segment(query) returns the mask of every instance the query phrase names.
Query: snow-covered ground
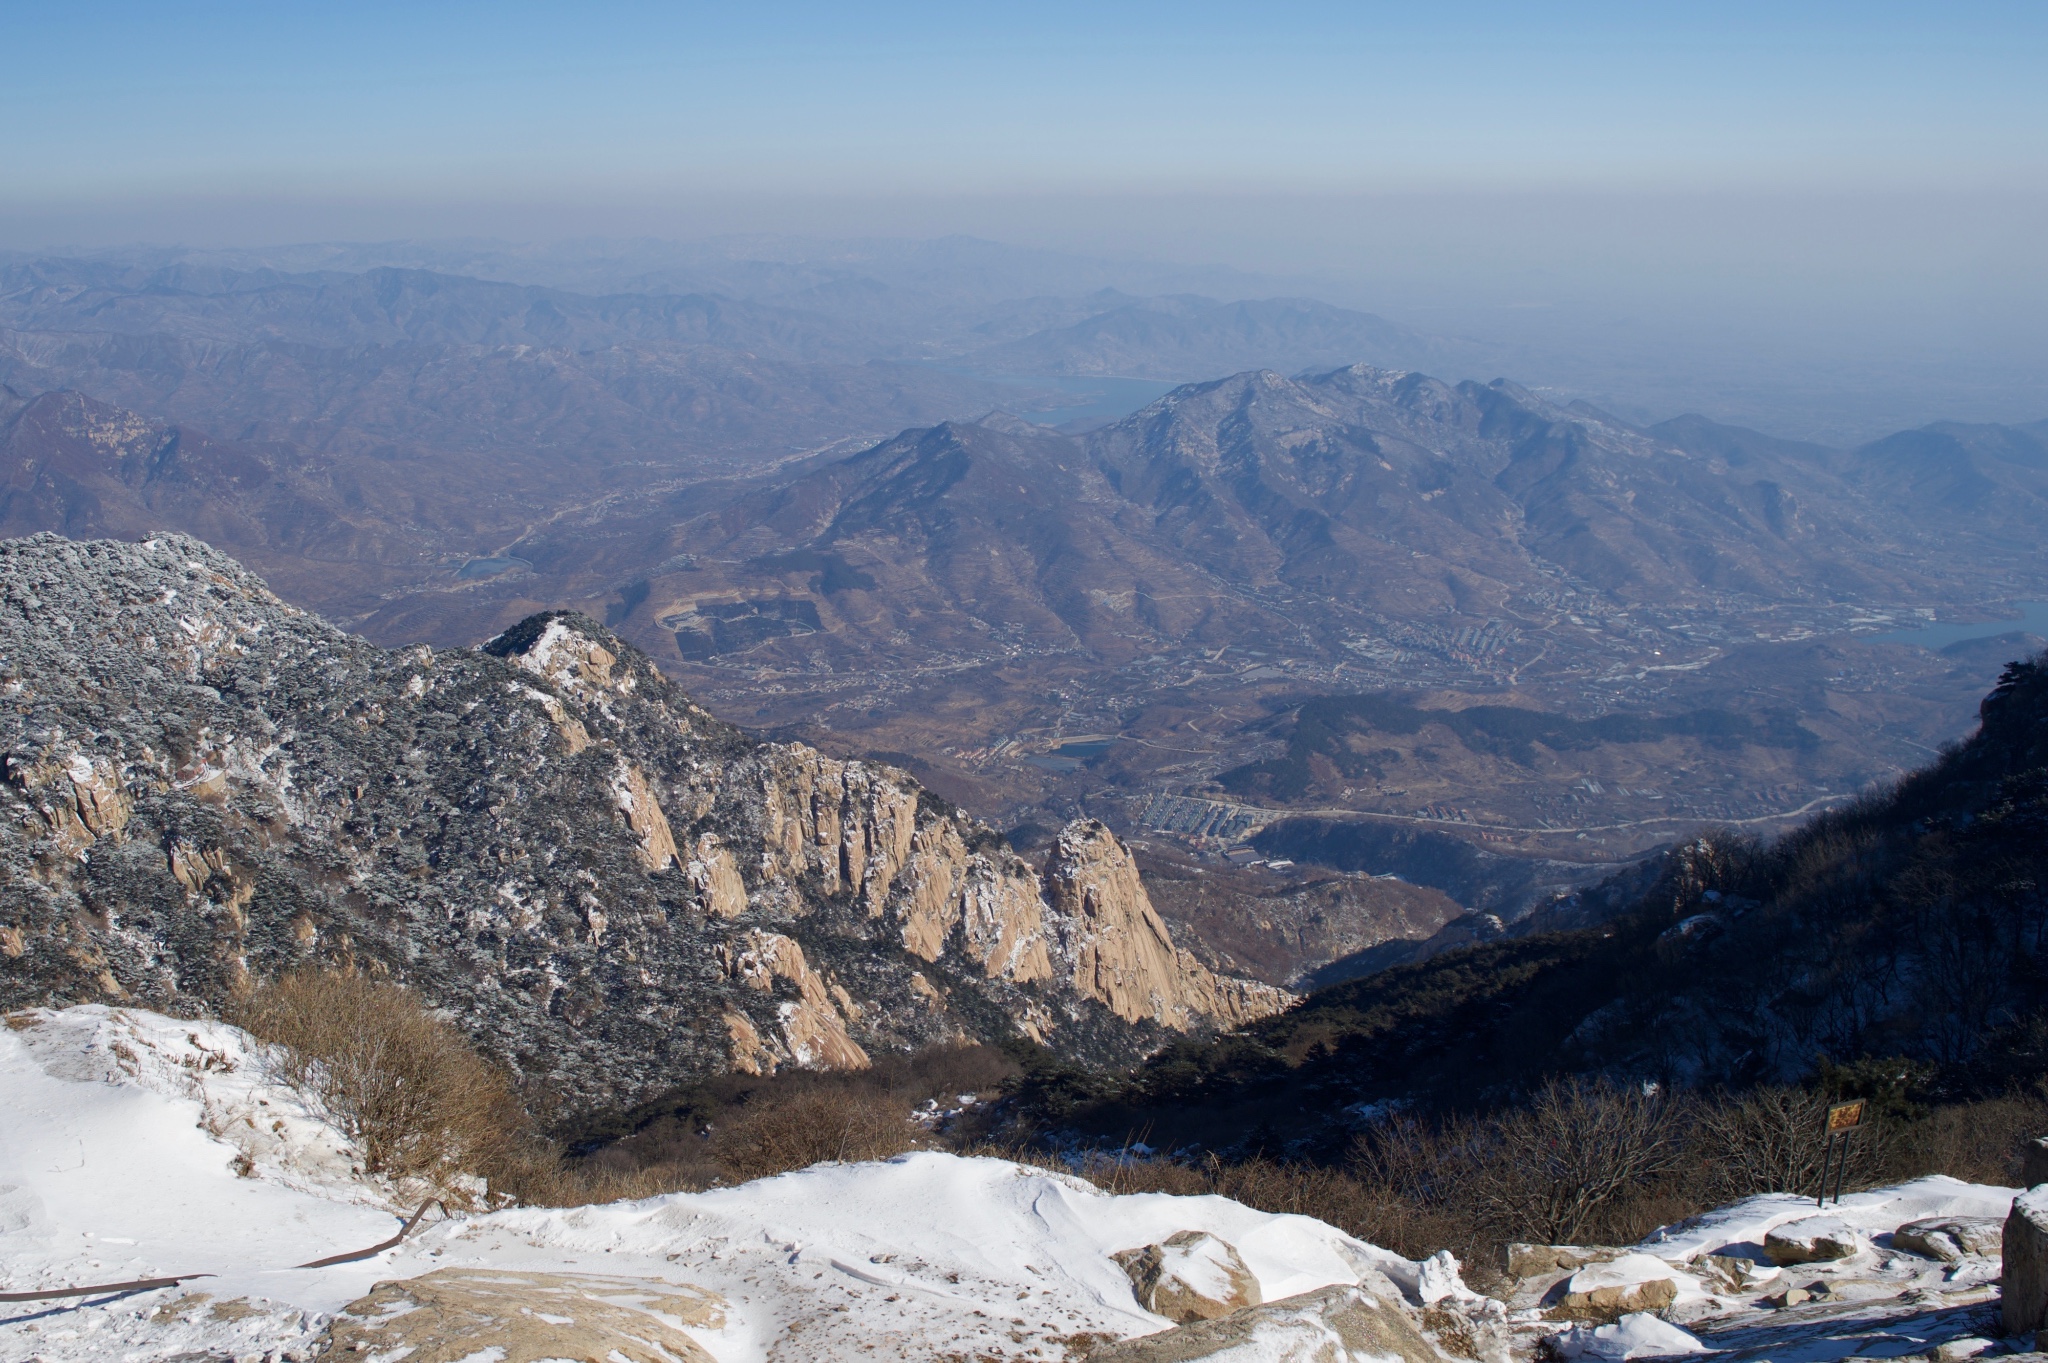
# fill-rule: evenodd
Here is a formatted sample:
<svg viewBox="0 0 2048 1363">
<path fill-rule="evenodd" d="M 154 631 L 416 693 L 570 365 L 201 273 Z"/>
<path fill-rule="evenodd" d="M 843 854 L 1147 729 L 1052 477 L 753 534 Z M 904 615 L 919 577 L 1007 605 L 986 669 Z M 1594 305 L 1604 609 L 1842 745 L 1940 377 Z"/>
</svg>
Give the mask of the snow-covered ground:
<svg viewBox="0 0 2048 1363">
<path fill-rule="evenodd" d="M 419 1192 L 362 1178 L 342 1137 L 267 1073 L 262 1050 L 236 1029 L 129 1010 L 84 1007 L 13 1015 L 0 1033 L 0 1291 L 18 1292 L 193 1272 L 213 1275 L 172 1288 L 63 1301 L 0 1304 L 0 1360 L 55 1363 L 308 1358 L 326 1333 L 367 1363 L 591 1356 L 643 1363 L 843 1359 L 1078 1359 L 1097 1344 L 1164 1331 L 1171 1322 L 1140 1308 L 1117 1253 L 1203 1230 L 1233 1246 L 1267 1302 L 1335 1284 L 1391 1284 L 1412 1300 L 1477 1311 L 1447 1257 L 1416 1265 L 1308 1218 L 1264 1214 L 1219 1197 L 1108 1196 L 1080 1179 L 1001 1161 L 923 1152 L 880 1163 L 822 1166 L 729 1189 L 570 1209 L 512 1209 L 429 1221 L 400 1246 L 366 1261 L 311 1270 L 291 1266 L 385 1240 Z M 1818 1230 L 1855 1241 L 1849 1258 L 1775 1270 L 1765 1263 L 1765 1237 L 1817 1214 L 1807 1199 L 1758 1197 L 1662 1232 L 1640 1246 L 1528 1279 L 1512 1304 L 1512 1338 L 1587 1360 L 1710 1352 L 1728 1360 L 1970 1355 L 1995 1329 L 1997 1258 L 1965 1252 L 1944 1262 L 1893 1246 L 1891 1232 L 1924 1217 L 2003 1217 L 2014 1191 L 1929 1179 L 1844 1199 Z M 1666 1282 L 1659 1313 L 1573 1327 L 1554 1318 L 1562 1294 Z M 1783 1307 L 1768 1299 L 1820 1284 L 1827 1290 Z M 517 1327 L 517 1347 L 472 1348 Z"/>
<path fill-rule="evenodd" d="M 1999 1340 L 1996 1231 L 2018 1191 L 1933 1176 L 1832 1201 L 1822 1210 L 1811 1197 L 1757 1196 L 1659 1231 L 1622 1257 L 1532 1277 L 1521 1283 L 1511 1320 L 1525 1337 L 1552 1335 L 1554 1305 L 1568 1292 L 1669 1282 L 1672 1300 L 1657 1316 L 1634 1316 L 1612 1325 L 1580 1326 L 1557 1337 L 1557 1352 L 1568 1358 L 1625 1358 L 1712 1352 L 1716 1360 L 1828 1363 L 1842 1358 L 1938 1357 L 1945 1362 L 2009 1347 Z M 1962 1252 L 1946 1262 L 1895 1245 L 1893 1232 L 1918 1221 L 1959 1219 L 1979 1223 L 1981 1253 Z M 1802 1242 L 1825 1238 L 1850 1251 L 1845 1257 L 1779 1266 L 1771 1261 L 1767 1241 L 1773 1232 Z"/>
<path fill-rule="evenodd" d="M 1381 1271 L 1414 1287 L 1417 1266 L 1305 1217 L 1266 1215 L 1220 1197 L 1108 1196 L 1080 1179 L 996 1160 L 921 1153 L 870 1165 L 824 1165 L 730 1189 L 571 1209 L 514 1209 L 426 1224 L 402 1245 L 369 1261 L 308 1271 L 292 1265 L 377 1243 L 396 1231 L 400 1192 L 354 1176 L 345 1144 L 287 1091 L 265 1080 L 259 1049 L 235 1029 L 126 1010 L 89 1007 L 14 1015 L 0 1041 L 0 1290 L 22 1291 L 199 1271 L 214 1277 L 125 1297 L 0 1305 L 0 1358 L 71 1363 L 204 1356 L 303 1357 L 334 1314 L 381 1282 L 452 1269 L 545 1276 L 550 1301 L 584 1298 L 619 1307 L 622 1282 L 714 1294 L 719 1306 L 694 1325 L 680 1309 L 643 1308 L 720 1363 L 831 1358 L 1064 1358 L 1092 1341 L 1157 1332 L 1171 1323 L 1137 1307 L 1129 1278 L 1111 1255 L 1189 1230 L 1210 1231 L 1236 1248 L 1268 1301 Z"/>
</svg>

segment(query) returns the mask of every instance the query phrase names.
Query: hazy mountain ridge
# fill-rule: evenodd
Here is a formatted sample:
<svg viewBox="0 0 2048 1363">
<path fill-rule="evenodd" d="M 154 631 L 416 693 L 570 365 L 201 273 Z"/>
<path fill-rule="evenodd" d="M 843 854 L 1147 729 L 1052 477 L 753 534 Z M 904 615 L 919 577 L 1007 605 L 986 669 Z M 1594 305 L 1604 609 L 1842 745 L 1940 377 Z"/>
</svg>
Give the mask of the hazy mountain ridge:
<svg viewBox="0 0 2048 1363">
<path fill-rule="evenodd" d="M 1225 302 L 1201 296 L 1119 301 L 1116 307 L 1069 324 L 965 354 L 963 363 L 994 373 L 1125 376 L 1183 381 L 1260 366 L 1286 372 L 1364 362 L 1389 369 L 1473 363 L 1484 354 L 1483 346 L 1445 341 L 1372 315 L 1299 297 Z"/>
<path fill-rule="evenodd" d="M 1892 600 L 1939 594 L 1968 572 L 1960 556 L 1931 557 L 1935 529 L 1918 499 L 1870 497 L 1839 473 L 1770 451 L 1696 454 L 1629 427 L 1559 410 L 1508 383 L 1448 385 L 1423 375 L 1354 367 L 1290 380 L 1265 370 L 1183 388 L 1142 412 L 1082 437 L 1063 439 L 1018 423 L 952 424 L 916 432 L 739 499 L 711 516 L 675 527 L 658 549 L 695 555 L 691 568 L 652 579 L 647 610 L 660 621 L 686 617 L 702 602 L 806 600 L 819 614 L 794 648 L 863 651 L 898 633 L 913 609 L 926 647 L 966 636 L 985 615 L 1045 644 L 1122 654 L 1148 646 L 1219 641 L 1308 625 L 1333 647 L 1371 611 L 1408 619 L 1503 612 L 1516 596 L 1562 583 L 1632 602 L 1715 609 L 1719 598 Z M 880 586 L 811 590 L 775 556 L 829 551 Z M 563 562 L 542 543 L 534 562 Z M 730 650 L 692 647 L 693 658 Z"/>
</svg>

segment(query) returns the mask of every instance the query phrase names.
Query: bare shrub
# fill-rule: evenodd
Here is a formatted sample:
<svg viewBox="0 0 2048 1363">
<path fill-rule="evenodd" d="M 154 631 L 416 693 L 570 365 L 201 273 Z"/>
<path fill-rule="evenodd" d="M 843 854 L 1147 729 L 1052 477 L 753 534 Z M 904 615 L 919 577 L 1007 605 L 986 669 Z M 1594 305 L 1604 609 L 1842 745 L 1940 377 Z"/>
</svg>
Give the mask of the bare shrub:
<svg viewBox="0 0 2048 1363">
<path fill-rule="evenodd" d="M 2021 1181 L 2021 1149 L 2026 1140 L 2048 1133 L 2048 1102 L 2033 1094 L 2018 1094 L 1938 1109 L 1899 1132 L 1888 1153 L 1888 1176 L 1903 1179 L 1938 1172 L 1965 1180 L 2014 1187 Z"/>
<path fill-rule="evenodd" d="M 1502 1232 L 1557 1243 L 1573 1243 L 1624 1195 L 1643 1188 L 1678 1168 L 1682 1155 L 1682 1112 L 1663 1094 L 1576 1079 L 1555 1079 L 1545 1084 L 1526 1105 L 1497 1113 L 1456 1141 L 1471 1156 L 1460 1182 L 1481 1221 Z"/>
<path fill-rule="evenodd" d="M 743 1109 L 712 1133 L 710 1144 L 713 1157 L 733 1179 L 746 1180 L 799 1169 L 824 1161 L 856 1161 L 886 1158 L 917 1147 L 920 1133 L 909 1121 L 909 1106 L 884 1094 L 858 1088 L 833 1086 L 802 1090 Z"/>
<path fill-rule="evenodd" d="M 1826 1152 L 1825 1121 L 1832 1099 L 1821 1091 L 1781 1086 L 1768 1086 L 1702 1103 L 1690 1138 L 1695 1193 L 1707 1206 L 1772 1191 L 1817 1196 Z M 1846 1153 L 1838 1148 L 1835 1156 L 1848 1160 L 1843 1183 L 1850 1188 L 1881 1180 L 1884 1168 L 1882 1140 L 1875 1125 L 1852 1136 Z"/>
<path fill-rule="evenodd" d="M 521 1161 L 525 1118 L 505 1076 L 477 1056 L 459 1030 L 431 1014 L 410 990 L 356 973 L 302 970 L 263 985 L 237 1011 L 235 1020 L 258 1038 L 282 1047 L 284 1080 L 319 1106 L 357 1147 L 367 1172 L 402 1178 L 420 1178 L 446 1187 L 455 1174 L 485 1174 Z"/>
</svg>

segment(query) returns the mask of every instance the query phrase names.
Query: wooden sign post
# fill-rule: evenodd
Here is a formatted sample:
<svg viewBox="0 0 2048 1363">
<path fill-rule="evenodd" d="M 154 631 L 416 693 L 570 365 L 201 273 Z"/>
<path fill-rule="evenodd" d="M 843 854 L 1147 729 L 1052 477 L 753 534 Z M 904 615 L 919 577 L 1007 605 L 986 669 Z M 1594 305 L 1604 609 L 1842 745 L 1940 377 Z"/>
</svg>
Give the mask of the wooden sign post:
<svg viewBox="0 0 2048 1363">
<path fill-rule="evenodd" d="M 1846 1171 L 1848 1143 L 1851 1136 L 1862 1123 L 1866 1102 L 1860 1099 L 1833 1105 L 1827 1110 L 1824 1155 L 1816 1206 L 1825 1206 L 1828 1195 L 1829 1162 L 1834 1161 L 1838 1142 L 1840 1147 L 1840 1158 L 1835 1163 L 1835 1178 L 1834 1199 L 1838 1206 Z"/>
</svg>

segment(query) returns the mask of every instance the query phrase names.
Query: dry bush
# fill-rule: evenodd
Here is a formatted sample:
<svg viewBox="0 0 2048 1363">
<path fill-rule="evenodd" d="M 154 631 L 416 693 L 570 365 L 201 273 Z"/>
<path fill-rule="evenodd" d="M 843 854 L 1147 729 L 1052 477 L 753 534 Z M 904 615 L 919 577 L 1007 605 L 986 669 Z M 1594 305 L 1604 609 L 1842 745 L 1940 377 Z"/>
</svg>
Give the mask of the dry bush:
<svg viewBox="0 0 2048 1363">
<path fill-rule="evenodd" d="M 1827 1149 L 1824 1133 L 1827 1110 L 1835 1100 L 1822 1091 L 1769 1085 L 1737 1095 L 1724 1095 L 1700 1105 L 1690 1138 L 1693 1191 L 1703 1208 L 1769 1191 L 1817 1196 Z M 1835 1163 L 1846 1165 L 1841 1181 L 1845 1189 L 1873 1186 L 1888 1179 L 1891 1130 L 1882 1122 L 1872 1122 L 1835 1148 Z M 1827 1174 L 1831 1188 L 1836 1181 L 1836 1171 Z"/>
<path fill-rule="evenodd" d="M 1661 1094 L 1575 1079 L 1549 1081 L 1527 1104 L 1493 1114 L 1455 1144 L 1472 1155 L 1459 1180 L 1461 1196 L 1470 1199 L 1479 1220 L 1505 1234 L 1554 1243 L 1576 1243 L 1617 1201 L 1654 1183 L 1677 1168 L 1682 1157 L 1680 1108 Z"/>
<path fill-rule="evenodd" d="M 888 1095 L 848 1085 L 802 1089 L 779 1099 L 750 1105 L 712 1132 L 709 1144 L 712 1156 L 732 1180 L 743 1181 L 803 1168 L 824 1161 L 855 1161 L 887 1158 L 917 1147 L 921 1133 L 910 1121 L 910 1105 Z"/>
<path fill-rule="evenodd" d="M 600 1122 L 570 1139 L 587 1153 L 566 1163 L 551 1184 L 535 1186 L 535 1198 L 559 1202 L 582 1188 L 627 1188 L 636 1196 L 728 1184 L 802 1168 L 821 1161 L 877 1159 L 935 1143 L 958 1149 L 976 1139 L 973 1121 L 962 1122 L 941 1142 L 911 1120 L 912 1109 L 932 1098 L 950 1107 L 959 1094 L 991 1094 L 1019 1076 L 1019 1066 L 996 1047 L 962 1043 L 934 1046 L 908 1054 L 879 1054 L 870 1069 L 828 1072 L 792 1070 L 766 1076 L 730 1074 L 707 1079 Z"/>
<path fill-rule="evenodd" d="M 322 1109 L 359 1150 L 367 1173 L 422 1179 L 445 1187 L 454 1175 L 502 1173 L 547 1156 L 530 1150 L 524 1115 L 505 1075 L 478 1057 L 458 1029 L 431 1014 L 410 990 L 355 973 L 302 970 L 263 985 L 238 1009 L 234 1020 L 260 1039 L 283 1048 L 283 1079 Z"/>
<path fill-rule="evenodd" d="M 2022 1144 L 2034 1137 L 2048 1134 L 2048 1102 L 2033 1093 L 2015 1095 L 1942 1108 L 1899 1132 L 1889 1151 L 1889 1176 L 1903 1179 L 1937 1172 L 1969 1181 L 2005 1186 L 2019 1184 Z"/>
</svg>

